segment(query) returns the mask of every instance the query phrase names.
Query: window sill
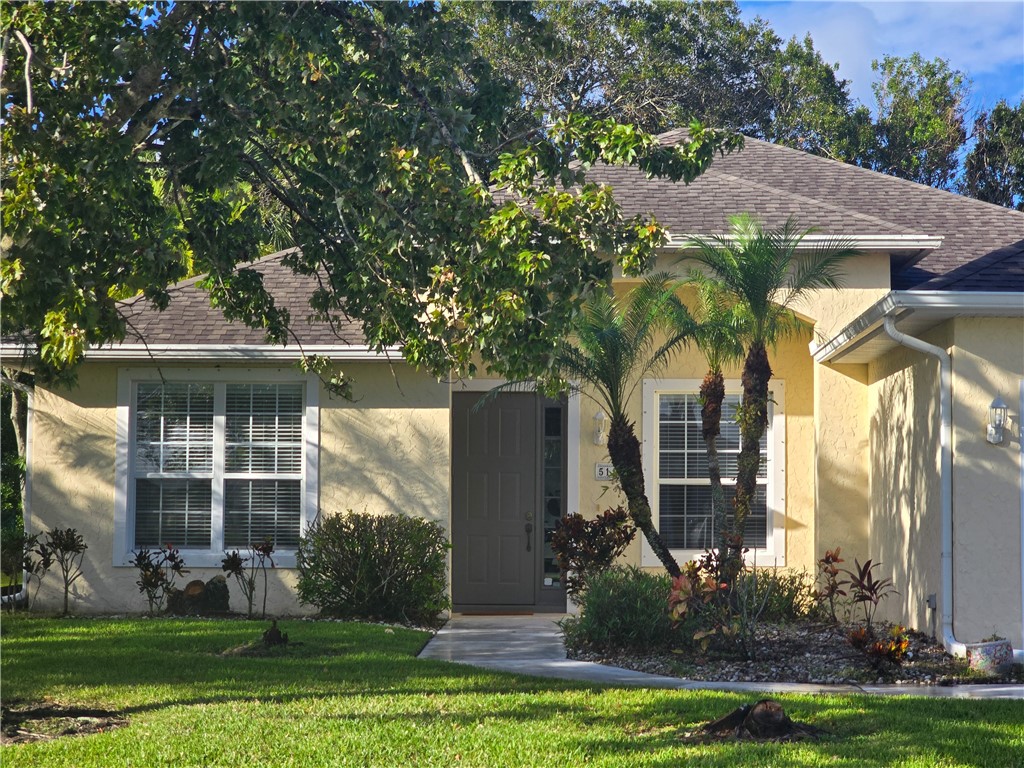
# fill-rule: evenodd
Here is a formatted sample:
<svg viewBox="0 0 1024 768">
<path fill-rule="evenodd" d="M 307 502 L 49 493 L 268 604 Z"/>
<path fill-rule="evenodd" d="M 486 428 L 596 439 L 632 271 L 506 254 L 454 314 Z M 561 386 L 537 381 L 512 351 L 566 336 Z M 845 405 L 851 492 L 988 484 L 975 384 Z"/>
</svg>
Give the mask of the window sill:
<svg viewBox="0 0 1024 768">
<path fill-rule="evenodd" d="M 754 549 L 745 554 L 745 564 L 751 567 L 755 566 L 762 567 L 777 567 L 782 568 L 786 567 L 786 559 L 784 555 L 776 555 L 771 549 Z M 690 561 L 699 559 L 705 554 L 706 550 L 697 550 L 671 549 L 670 553 L 680 565 Z M 646 567 L 661 567 L 661 563 L 645 540 L 642 543 L 642 549 L 641 566 Z"/>
</svg>

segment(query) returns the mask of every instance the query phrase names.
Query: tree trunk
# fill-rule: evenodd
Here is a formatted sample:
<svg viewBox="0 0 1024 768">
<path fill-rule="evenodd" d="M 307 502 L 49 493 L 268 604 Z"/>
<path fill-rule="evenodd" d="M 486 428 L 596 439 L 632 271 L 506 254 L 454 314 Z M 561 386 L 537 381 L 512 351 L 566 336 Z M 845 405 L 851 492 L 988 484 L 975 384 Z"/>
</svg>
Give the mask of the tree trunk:
<svg viewBox="0 0 1024 768">
<path fill-rule="evenodd" d="M 643 533 L 655 554 L 673 579 L 681 574 L 680 568 L 653 523 L 651 506 L 646 494 L 640 445 L 635 433 L 634 425 L 623 415 L 617 415 L 612 417 L 608 439 L 608 448 L 610 457 L 626 499 L 632 521 Z"/>
<path fill-rule="evenodd" d="M 721 415 L 725 394 L 724 377 L 721 369 L 708 371 L 703 380 L 700 389 L 702 428 L 702 434 L 706 447 L 711 494 L 711 508 L 715 541 L 721 553 L 726 553 L 727 543 L 726 511 L 724 492 L 721 482 L 720 463 L 717 445 L 717 440 L 720 435 Z"/>
<path fill-rule="evenodd" d="M 767 429 L 768 386 L 772 373 L 764 343 L 751 344 L 745 361 L 742 376 L 743 395 L 740 413 L 741 449 L 738 458 L 738 469 L 734 508 L 733 534 L 737 548 L 742 550 L 744 525 L 749 514 L 757 489 L 757 477 L 760 466 L 760 442 Z"/>
</svg>

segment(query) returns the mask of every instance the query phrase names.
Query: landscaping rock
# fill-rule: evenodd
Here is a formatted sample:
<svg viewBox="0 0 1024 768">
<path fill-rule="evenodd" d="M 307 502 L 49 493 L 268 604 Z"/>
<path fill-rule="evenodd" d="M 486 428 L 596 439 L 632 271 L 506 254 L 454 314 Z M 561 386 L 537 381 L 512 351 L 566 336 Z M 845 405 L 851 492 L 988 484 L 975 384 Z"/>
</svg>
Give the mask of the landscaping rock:
<svg viewBox="0 0 1024 768">
<path fill-rule="evenodd" d="M 901 665 L 885 664 L 878 668 L 863 652 L 851 647 L 846 638 L 851 627 L 807 623 L 801 624 L 761 625 L 756 632 L 756 661 L 751 661 L 715 652 L 706 653 L 658 651 L 646 654 L 633 652 L 598 652 L 587 649 L 567 649 L 569 658 L 606 664 L 653 674 L 703 681 L 762 682 L 795 682 L 819 684 L 846 684 L 887 683 L 933 685 L 947 685 L 964 682 L 1014 682 L 1022 672 L 1019 665 L 999 676 L 983 676 L 968 667 L 966 660 L 953 658 L 936 641 L 918 632 L 908 632 L 910 643 L 906 660 Z M 886 636 L 890 627 L 880 624 L 876 629 L 878 636 Z"/>
</svg>

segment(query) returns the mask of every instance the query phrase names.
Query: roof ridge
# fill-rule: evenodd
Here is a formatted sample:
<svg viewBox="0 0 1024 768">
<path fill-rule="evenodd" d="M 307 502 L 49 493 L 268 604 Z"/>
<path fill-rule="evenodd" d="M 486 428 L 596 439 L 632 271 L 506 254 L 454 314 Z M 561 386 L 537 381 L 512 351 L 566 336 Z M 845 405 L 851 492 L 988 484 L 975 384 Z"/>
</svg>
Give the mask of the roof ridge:
<svg viewBox="0 0 1024 768">
<path fill-rule="evenodd" d="M 745 136 L 745 141 L 751 141 L 776 150 L 793 153 L 812 162 L 817 161 L 828 163 L 855 172 L 868 175 L 872 178 L 889 182 L 896 183 L 925 194 L 934 193 L 944 195 L 948 200 L 970 205 L 980 205 L 992 212 L 997 213 L 1018 214 L 1024 217 L 1024 212 L 1019 211 L 970 197 L 889 174 L 831 158 L 768 141 L 754 137 Z"/>
<path fill-rule="evenodd" d="M 189 277 L 167 286 L 166 291 L 170 293 L 192 287 L 199 281 L 207 277 L 209 273 L 205 272 L 200 274 Z M 258 258 L 250 262 L 245 262 L 245 266 L 254 266 L 268 261 L 272 259 L 278 259 L 290 253 L 302 250 L 297 246 L 293 246 Z M 119 301 L 122 306 L 133 306 L 140 300 L 146 298 L 142 292 L 136 295 Z M 236 264 L 236 270 L 243 264 Z"/>
<path fill-rule="evenodd" d="M 912 229 L 891 221 L 816 198 L 809 197 L 798 192 L 794 192 L 761 182 L 751 180 L 713 168 L 709 168 L 705 175 L 714 174 L 731 180 L 749 188 L 764 190 L 779 195 L 786 196 L 801 202 L 823 207 L 854 218 L 875 222 L 904 234 L 927 235 L 927 233 Z"/>
</svg>

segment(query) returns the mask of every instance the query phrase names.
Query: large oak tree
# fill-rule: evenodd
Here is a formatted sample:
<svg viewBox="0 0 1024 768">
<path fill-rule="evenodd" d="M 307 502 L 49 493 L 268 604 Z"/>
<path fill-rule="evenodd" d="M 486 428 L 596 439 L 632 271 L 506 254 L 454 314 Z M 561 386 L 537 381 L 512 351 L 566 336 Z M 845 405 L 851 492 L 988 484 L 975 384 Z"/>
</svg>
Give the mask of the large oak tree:
<svg viewBox="0 0 1024 768">
<path fill-rule="evenodd" d="M 622 218 L 609 189 L 586 183 L 585 172 L 594 163 L 631 163 L 651 174 L 689 182 L 738 138 L 694 127 L 689 141 L 668 148 L 634 127 L 570 111 L 524 129 L 509 118 L 523 94 L 476 51 L 466 21 L 433 3 L 176 3 L 4 3 L 0 16 L 3 56 L 3 286 L 5 331 L 27 331 L 39 344 L 38 371 L 57 373 L 77 361 L 87 345 L 120 338 L 126 330 L 115 300 L 142 291 L 159 305 L 167 300 L 166 286 L 188 272 L 208 272 L 211 295 L 228 316 L 265 328 L 271 341 L 288 342 L 288 317 L 265 294 L 256 271 L 235 268 L 283 244 L 302 246 L 286 259 L 293 269 L 322 279 L 312 302 L 317 313 L 345 312 L 361 320 L 372 347 L 402 346 L 407 360 L 439 376 L 472 374 L 475 359 L 508 378 L 535 376 L 551 367 L 555 350 L 590 291 L 610 278 L 612 262 L 634 274 L 642 271 L 664 234 L 654 221 Z M 528 17 L 528 7 L 496 5 L 491 12 L 511 19 Z"/>
</svg>

